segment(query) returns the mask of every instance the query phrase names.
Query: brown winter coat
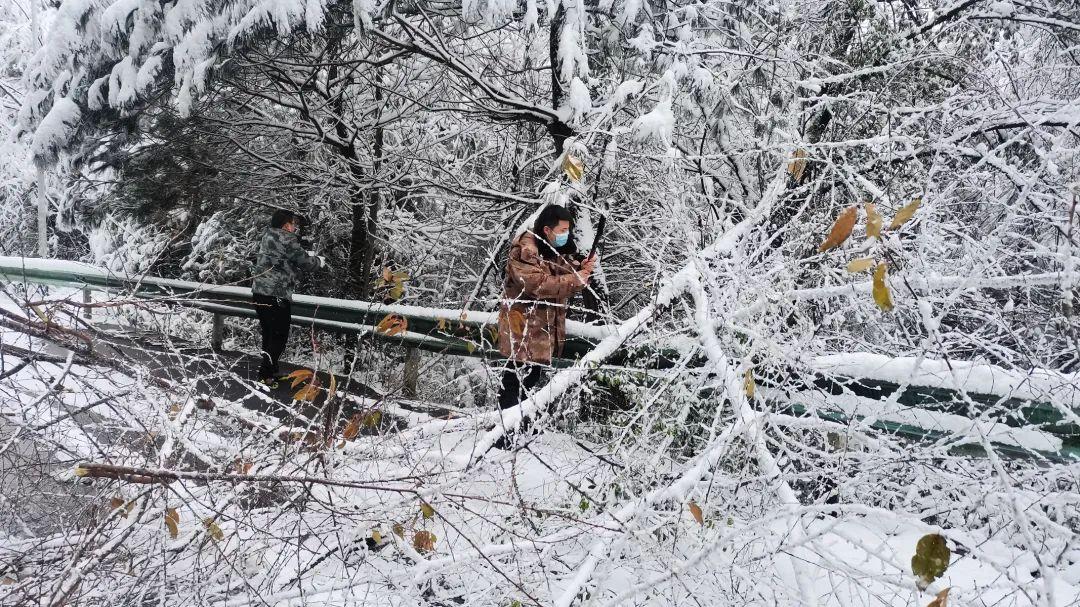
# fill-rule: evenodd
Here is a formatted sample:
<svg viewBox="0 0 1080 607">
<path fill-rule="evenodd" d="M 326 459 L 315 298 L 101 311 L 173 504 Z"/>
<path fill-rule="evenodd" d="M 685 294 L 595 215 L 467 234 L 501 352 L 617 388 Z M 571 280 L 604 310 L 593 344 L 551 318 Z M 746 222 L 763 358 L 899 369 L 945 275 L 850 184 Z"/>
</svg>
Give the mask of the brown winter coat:
<svg viewBox="0 0 1080 607">
<path fill-rule="evenodd" d="M 575 271 L 579 264 L 563 256 L 548 259 L 541 256 L 537 248 L 537 238 L 529 231 L 518 237 L 511 247 L 498 319 L 498 344 L 500 352 L 507 358 L 521 362 L 549 364 L 552 357 L 561 355 L 565 334 L 567 303 L 570 297 L 585 287 Z"/>
</svg>

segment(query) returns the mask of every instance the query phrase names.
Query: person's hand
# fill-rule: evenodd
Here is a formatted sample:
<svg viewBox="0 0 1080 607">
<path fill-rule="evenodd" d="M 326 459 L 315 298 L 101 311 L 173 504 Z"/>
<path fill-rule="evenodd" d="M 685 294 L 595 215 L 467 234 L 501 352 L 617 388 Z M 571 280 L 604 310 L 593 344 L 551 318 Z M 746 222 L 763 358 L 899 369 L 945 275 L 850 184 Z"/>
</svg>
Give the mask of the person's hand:
<svg viewBox="0 0 1080 607">
<path fill-rule="evenodd" d="M 587 281 L 594 270 L 597 260 L 597 256 L 594 254 L 582 261 L 580 267 L 580 272 L 582 275 L 583 280 Z"/>
</svg>

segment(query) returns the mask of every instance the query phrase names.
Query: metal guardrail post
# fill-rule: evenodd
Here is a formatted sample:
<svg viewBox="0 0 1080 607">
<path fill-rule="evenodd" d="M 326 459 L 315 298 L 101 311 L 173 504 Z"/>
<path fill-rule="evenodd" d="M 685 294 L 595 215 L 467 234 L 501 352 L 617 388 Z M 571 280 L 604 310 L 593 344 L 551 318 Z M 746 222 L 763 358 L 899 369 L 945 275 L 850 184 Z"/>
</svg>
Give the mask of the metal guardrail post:
<svg viewBox="0 0 1080 607">
<path fill-rule="evenodd" d="M 87 304 L 83 309 L 83 314 L 84 318 L 89 319 L 92 317 L 92 309 L 88 306 L 92 303 L 91 290 L 87 287 L 82 287 L 82 303 Z"/>
<path fill-rule="evenodd" d="M 213 318 L 211 342 L 211 347 L 212 351 L 217 352 L 222 351 L 224 323 L 224 316 L 219 313 L 214 313 Z"/>
</svg>

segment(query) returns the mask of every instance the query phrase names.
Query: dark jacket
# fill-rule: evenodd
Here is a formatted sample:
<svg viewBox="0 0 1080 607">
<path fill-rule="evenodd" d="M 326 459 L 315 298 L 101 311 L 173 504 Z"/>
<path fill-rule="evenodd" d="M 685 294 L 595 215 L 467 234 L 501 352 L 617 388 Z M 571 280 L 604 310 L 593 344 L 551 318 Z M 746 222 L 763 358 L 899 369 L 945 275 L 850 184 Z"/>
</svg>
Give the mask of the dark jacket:
<svg viewBox="0 0 1080 607">
<path fill-rule="evenodd" d="M 295 234 L 279 228 L 270 228 L 265 232 L 258 248 L 257 258 L 253 273 L 252 293 L 276 297 L 290 298 L 300 272 L 311 272 L 321 267 L 318 257 L 309 254 L 303 250 Z"/>
<path fill-rule="evenodd" d="M 545 258 L 540 254 L 536 237 L 529 231 L 519 237 L 511 247 L 498 319 L 499 332 L 498 345 L 503 356 L 516 361 L 549 364 L 553 356 L 561 355 L 565 334 L 567 303 L 572 295 L 582 290 L 585 285 L 575 273 L 579 264 L 562 255 Z"/>
</svg>

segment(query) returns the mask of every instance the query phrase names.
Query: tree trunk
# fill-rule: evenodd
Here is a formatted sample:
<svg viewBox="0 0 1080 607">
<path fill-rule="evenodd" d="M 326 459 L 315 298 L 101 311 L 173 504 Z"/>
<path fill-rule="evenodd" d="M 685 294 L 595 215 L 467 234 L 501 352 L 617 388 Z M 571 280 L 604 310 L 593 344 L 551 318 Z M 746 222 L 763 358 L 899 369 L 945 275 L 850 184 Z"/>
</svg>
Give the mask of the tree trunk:
<svg viewBox="0 0 1080 607">
<path fill-rule="evenodd" d="M 565 22 L 566 10 L 563 5 L 559 3 L 551 22 L 549 40 L 549 61 L 551 72 L 552 107 L 557 110 L 562 104 L 565 98 L 565 88 L 560 79 L 561 64 L 558 51 L 561 38 L 561 30 Z M 561 155 L 564 149 L 565 140 L 575 134 L 574 129 L 568 124 L 556 118 L 547 124 L 547 129 L 553 140 L 556 155 Z"/>
</svg>

